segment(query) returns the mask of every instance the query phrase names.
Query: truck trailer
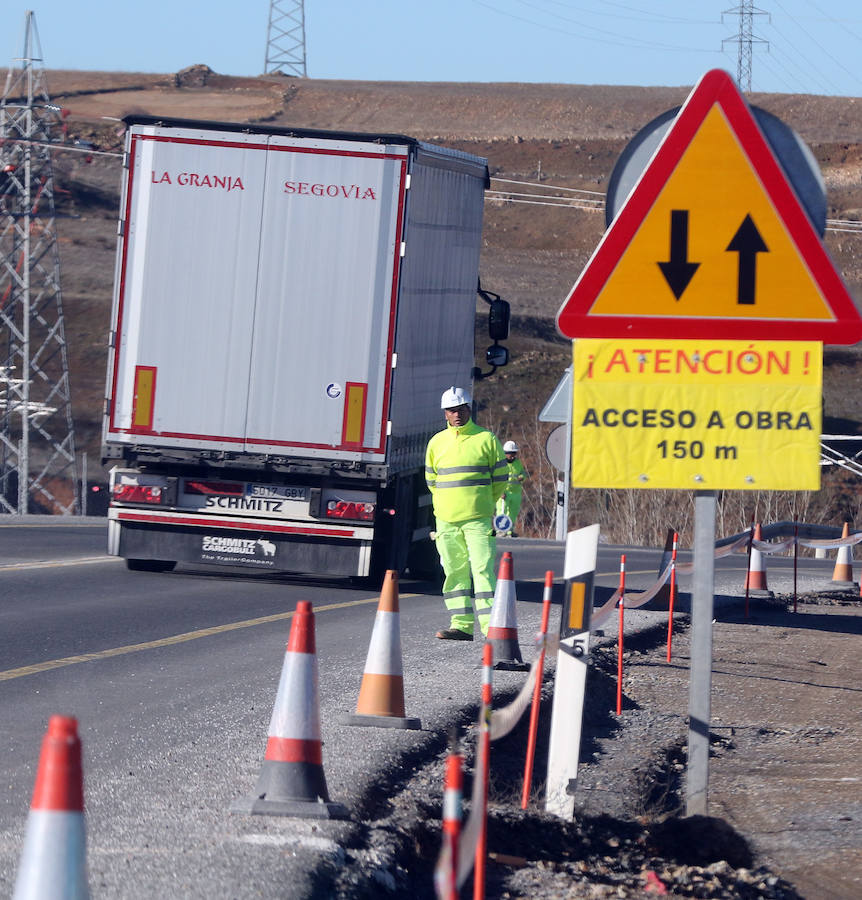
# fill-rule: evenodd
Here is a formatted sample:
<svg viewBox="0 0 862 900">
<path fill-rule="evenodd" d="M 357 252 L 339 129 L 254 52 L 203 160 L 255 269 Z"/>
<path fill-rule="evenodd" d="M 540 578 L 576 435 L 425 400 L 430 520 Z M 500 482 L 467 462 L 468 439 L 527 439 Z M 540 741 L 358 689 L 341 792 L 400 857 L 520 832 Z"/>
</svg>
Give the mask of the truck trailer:
<svg viewBox="0 0 862 900">
<path fill-rule="evenodd" d="M 109 553 L 125 558 L 130 569 L 164 571 L 181 562 L 376 579 L 386 568 L 430 575 L 435 565 L 430 498 L 424 482 L 424 452 L 428 437 L 444 425 L 439 398 L 446 387 L 471 384 L 484 195 L 489 179 L 486 159 L 396 134 L 358 134 L 130 116 L 127 125 L 103 432 L 103 464 L 110 467 Z"/>
</svg>

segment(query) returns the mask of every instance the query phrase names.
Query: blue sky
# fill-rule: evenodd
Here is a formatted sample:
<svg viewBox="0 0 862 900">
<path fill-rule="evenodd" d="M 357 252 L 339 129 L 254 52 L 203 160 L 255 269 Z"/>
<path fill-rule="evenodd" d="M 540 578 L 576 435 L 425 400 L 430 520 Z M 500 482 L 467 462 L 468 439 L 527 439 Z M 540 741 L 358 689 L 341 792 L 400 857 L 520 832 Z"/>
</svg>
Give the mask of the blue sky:
<svg viewBox="0 0 862 900">
<path fill-rule="evenodd" d="M 739 7 L 733 0 L 437 0 L 432 3 L 410 3 L 400 0 L 305 0 L 307 70 L 310 77 L 367 80 L 441 81 L 497 81 L 598 84 L 691 85 L 708 69 L 719 67 L 736 74 L 739 16 L 721 12 Z M 25 9 L 34 9 L 46 67 L 171 73 L 193 63 L 205 63 L 222 74 L 257 75 L 264 69 L 270 0 L 82 0 L 36 0 L 28 7 L 3 2 L 5 27 L 0 40 L 0 67 L 21 55 Z M 757 0 L 753 34 L 767 43 L 753 45 L 752 90 L 862 96 L 862 2 L 858 0 Z M 292 7 L 292 0 L 280 0 L 283 10 Z"/>
</svg>

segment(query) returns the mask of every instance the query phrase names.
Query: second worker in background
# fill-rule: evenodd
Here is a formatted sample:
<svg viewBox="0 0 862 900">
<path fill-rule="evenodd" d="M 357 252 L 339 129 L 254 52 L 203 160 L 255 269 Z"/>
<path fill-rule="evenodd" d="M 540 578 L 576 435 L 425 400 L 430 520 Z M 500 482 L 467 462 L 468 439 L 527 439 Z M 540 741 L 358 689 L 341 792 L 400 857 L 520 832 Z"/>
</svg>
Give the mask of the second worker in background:
<svg viewBox="0 0 862 900">
<path fill-rule="evenodd" d="M 493 530 L 494 510 L 507 484 L 507 465 L 501 444 L 494 434 L 471 420 L 471 395 L 467 390 L 453 386 L 443 393 L 441 403 L 448 427 L 433 436 L 427 445 L 425 468 L 427 484 L 431 492 L 436 523 L 436 544 L 445 576 L 443 587 L 444 602 L 451 618 L 450 627 L 436 633 L 439 639 L 472 641 L 475 618 L 483 635 L 487 634 L 496 583 L 495 567 L 496 543 Z"/>
<path fill-rule="evenodd" d="M 504 491 L 497 504 L 497 515 L 507 517 L 509 521 L 508 528 L 499 528 L 495 519 L 498 535 L 516 537 L 515 526 L 522 503 L 523 491 L 523 485 L 529 475 L 518 456 L 520 447 L 513 441 L 509 440 L 503 445 L 507 466 L 507 483 Z"/>
</svg>

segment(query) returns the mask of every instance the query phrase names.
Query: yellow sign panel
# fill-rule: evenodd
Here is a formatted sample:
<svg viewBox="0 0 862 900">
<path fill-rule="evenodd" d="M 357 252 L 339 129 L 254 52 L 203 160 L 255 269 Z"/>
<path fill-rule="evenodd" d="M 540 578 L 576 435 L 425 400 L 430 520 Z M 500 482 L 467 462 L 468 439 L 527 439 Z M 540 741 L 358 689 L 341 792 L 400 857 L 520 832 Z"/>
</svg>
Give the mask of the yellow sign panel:
<svg viewBox="0 0 862 900">
<path fill-rule="evenodd" d="M 818 342 L 765 342 L 690 340 L 581 339 L 574 342 L 573 377 L 572 485 L 576 487 L 719 490 L 818 490 L 820 485 L 820 450 L 822 383 L 822 345 Z"/>
<path fill-rule="evenodd" d="M 742 150 L 719 105 L 712 108 L 590 311 L 595 315 L 629 314 L 636 308 L 639 315 L 833 320 L 832 311 L 815 283 Z M 721 179 L 709 175 L 721 171 Z"/>
</svg>

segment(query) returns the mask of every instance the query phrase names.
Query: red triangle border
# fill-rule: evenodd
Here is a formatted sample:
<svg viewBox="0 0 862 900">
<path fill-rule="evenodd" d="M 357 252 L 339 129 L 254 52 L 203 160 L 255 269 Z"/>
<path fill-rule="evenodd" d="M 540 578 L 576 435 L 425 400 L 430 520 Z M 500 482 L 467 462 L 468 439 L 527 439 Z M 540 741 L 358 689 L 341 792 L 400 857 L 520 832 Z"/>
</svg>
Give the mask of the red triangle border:
<svg viewBox="0 0 862 900">
<path fill-rule="evenodd" d="M 832 344 L 852 344 L 862 339 L 862 317 L 742 95 L 728 72 L 718 69 L 707 72 L 692 91 L 633 191 L 610 226 L 557 314 L 557 328 L 564 337 L 701 338 L 791 340 L 817 340 Z M 720 107 L 808 270 L 834 315 L 834 320 L 714 317 L 590 315 L 590 310 L 709 113 L 715 104 Z"/>
</svg>

